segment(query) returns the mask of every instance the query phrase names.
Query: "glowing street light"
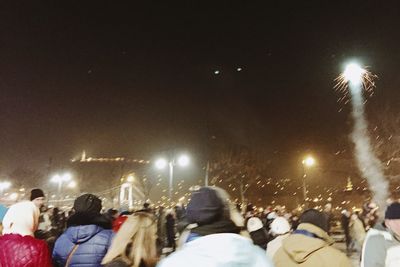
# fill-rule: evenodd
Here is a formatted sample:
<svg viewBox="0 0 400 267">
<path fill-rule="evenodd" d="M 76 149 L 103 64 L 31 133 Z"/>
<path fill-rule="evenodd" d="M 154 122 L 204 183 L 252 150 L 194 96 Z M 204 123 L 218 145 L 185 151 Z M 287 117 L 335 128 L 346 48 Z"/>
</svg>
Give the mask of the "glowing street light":
<svg viewBox="0 0 400 267">
<path fill-rule="evenodd" d="M 305 158 L 302 163 L 308 167 L 310 167 L 314 165 L 315 163 L 315 159 L 313 157 L 309 156 Z"/>
<path fill-rule="evenodd" d="M 187 167 L 185 166 L 189 165 L 190 160 L 188 156 L 187 155 L 183 155 L 181 156 L 180 156 L 178 160 L 178 164 L 183 167 Z"/>
<path fill-rule="evenodd" d="M 72 175 L 69 173 L 68 172 L 61 174 L 57 174 L 53 175 L 53 176 L 50 181 L 58 184 L 58 196 L 60 200 L 61 198 L 62 184 L 65 183 L 70 182 L 72 178 Z"/>
<path fill-rule="evenodd" d="M 157 169 L 164 169 L 168 164 L 169 168 L 169 199 L 172 200 L 173 186 L 173 180 L 174 166 L 178 165 L 182 167 L 186 167 L 190 164 L 190 160 L 189 156 L 185 155 L 181 155 L 177 158 L 178 159 L 174 158 L 168 160 L 163 158 L 156 160 L 155 165 Z"/>
<path fill-rule="evenodd" d="M 164 159 L 158 159 L 155 163 L 156 168 L 159 169 L 163 169 L 167 166 L 168 162 Z"/>
<path fill-rule="evenodd" d="M 315 165 L 315 159 L 311 156 L 307 156 L 307 157 L 303 159 L 302 163 L 303 169 L 303 180 L 302 178 L 303 186 L 303 192 L 304 202 L 307 203 L 307 188 L 306 181 L 307 173 L 306 169 L 311 167 Z"/>
</svg>

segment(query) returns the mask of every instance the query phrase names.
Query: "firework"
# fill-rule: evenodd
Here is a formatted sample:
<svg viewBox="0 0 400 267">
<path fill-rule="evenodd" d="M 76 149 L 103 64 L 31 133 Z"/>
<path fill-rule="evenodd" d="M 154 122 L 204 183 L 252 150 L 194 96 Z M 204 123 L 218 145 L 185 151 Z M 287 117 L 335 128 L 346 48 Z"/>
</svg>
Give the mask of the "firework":
<svg viewBox="0 0 400 267">
<path fill-rule="evenodd" d="M 335 79 L 336 85 L 335 83 L 334 89 L 341 94 L 337 101 L 338 103 L 349 104 L 350 100 L 351 91 L 349 89 L 353 90 L 358 89 L 356 90 L 361 90 L 365 93 L 367 98 L 374 96 L 375 82 L 378 76 L 368 71 L 368 67 L 362 68 L 354 63 L 350 63 L 346 68 L 343 73 L 342 73 Z M 358 86 L 349 86 L 349 84 L 353 84 Z"/>
</svg>

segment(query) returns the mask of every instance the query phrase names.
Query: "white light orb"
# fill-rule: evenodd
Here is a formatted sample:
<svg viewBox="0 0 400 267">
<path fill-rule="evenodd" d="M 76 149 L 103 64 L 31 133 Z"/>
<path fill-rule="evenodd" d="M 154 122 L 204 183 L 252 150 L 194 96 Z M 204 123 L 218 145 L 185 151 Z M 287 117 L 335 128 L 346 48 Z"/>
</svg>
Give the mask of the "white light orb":
<svg viewBox="0 0 400 267">
<path fill-rule="evenodd" d="M 189 157 L 187 155 L 183 155 L 181 156 L 180 156 L 178 160 L 178 164 L 183 167 L 188 165 L 190 161 Z"/>
<path fill-rule="evenodd" d="M 361 83 L 363 75 L 365 74 L 365 70 L 355 63 L 351 63 L 346 66 L 346 67 L 343 74 L 346 80 L 355 85 L 357 85 Z"/>
<path fill-rule="evenodd" d="M 164 159 L 158 159 L 155 163 L 156 168 L 160 169 L 164 169 L 167 165 L 167 161 Z"/>
</svg>

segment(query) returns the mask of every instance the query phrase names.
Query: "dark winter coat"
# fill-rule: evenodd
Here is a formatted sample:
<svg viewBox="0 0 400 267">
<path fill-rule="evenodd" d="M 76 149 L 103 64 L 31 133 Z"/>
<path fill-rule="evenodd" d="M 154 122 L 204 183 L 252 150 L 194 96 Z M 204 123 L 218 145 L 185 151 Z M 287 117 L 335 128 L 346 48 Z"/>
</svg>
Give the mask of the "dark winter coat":
<svg viewBox="0 0 400 267">
<path fill-rule="evenodd" d="M 111 229 L 111 222 L 104 222 L 103 219 L 83 218 L 85 217 L 74 214 L 70 219 L 68 223 L 74 226 L 69 226 L 65 232 L 57 239 L 53 252 L 53 261 L 56 266 L 64 267 L 69 255 L 76 245 L 78 246 L 70 261 L 70 266 L 77 267 L 95 267 L 102 266 L 101 262 L 107 251 L 110 246 L 113 237 L 113 233 Z"/>
<path fill-rule="evenodd" d="M 47 245 L 44 241 L 36 239 L 31 236 L 22 236 L 18 234 L 6 234 L 0 237 L 0 267 L 52 267 L 51 262 L 50 253 L 48 249 Z"/>
</svg>

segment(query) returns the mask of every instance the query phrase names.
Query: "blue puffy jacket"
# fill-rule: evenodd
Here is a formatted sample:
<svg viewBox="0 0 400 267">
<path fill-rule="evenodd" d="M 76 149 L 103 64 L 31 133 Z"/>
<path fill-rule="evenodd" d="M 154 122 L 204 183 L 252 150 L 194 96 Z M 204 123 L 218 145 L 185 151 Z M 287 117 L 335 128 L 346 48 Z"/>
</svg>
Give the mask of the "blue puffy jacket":
<svg viewBox="0 0 400 267">
<path fill-rule="evenodd" d="M 57 240 L 53 252 L 53 261 L 56 266 L 64 267 L 66 263 L 69 254 L 77 243 L 78 246 L 71 259 L 69 267 L 95 267 L 102 266 L 101 262 L 107 251 L 111 243 L 113 236 L 112 230 L 108 230 L 96 225 L 81 225 L 79 226 L 70 226 Z"/>
</svg>

